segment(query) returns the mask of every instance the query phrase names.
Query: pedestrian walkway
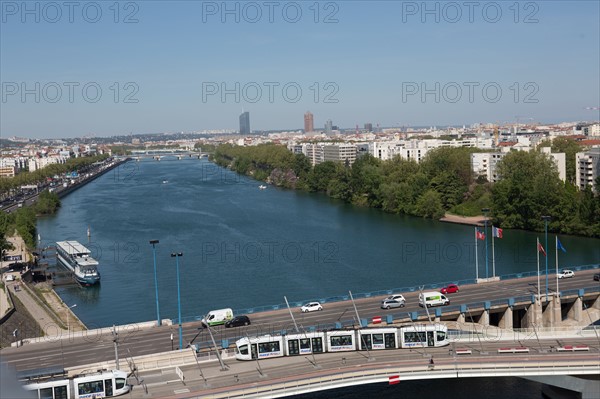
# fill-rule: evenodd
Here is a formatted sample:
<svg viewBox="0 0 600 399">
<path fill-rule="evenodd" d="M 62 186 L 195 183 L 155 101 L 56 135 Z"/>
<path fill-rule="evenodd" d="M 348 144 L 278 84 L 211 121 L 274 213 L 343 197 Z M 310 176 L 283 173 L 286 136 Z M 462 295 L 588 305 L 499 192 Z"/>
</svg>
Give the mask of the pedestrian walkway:
<svg viewBox="0 0 600 399">
<path fill-rule="evenodd" d="M 50 331 L 66 330 L 63 326 L 56 322 L 52 315 L 52 311 L 44 304 L 37 302 L 34 296 L 35 294 L 31 292 L 29 287 L 24 283 L 20 281 L 16 281 L 11 283 L 6 287 L 11 290 L 11 292 L 23 305 L 39 325 L 42 330 L 48 334 L 55 335 Z"/>
<path fill-rule="evenodd" d="M 11 307 L 9 303 L 5 289 L 0 289 L 0 317 L 2 317 L 9 311 Z"/>
</svg>

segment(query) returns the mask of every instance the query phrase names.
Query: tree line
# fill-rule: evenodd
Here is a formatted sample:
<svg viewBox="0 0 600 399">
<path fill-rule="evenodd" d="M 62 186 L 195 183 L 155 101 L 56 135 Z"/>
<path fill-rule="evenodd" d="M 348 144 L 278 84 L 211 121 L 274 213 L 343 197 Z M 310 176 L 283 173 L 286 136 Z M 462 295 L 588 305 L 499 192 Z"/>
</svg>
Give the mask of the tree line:
<svg viewBox="0 0 600 399">
<path fill-rule="evenodd" d="M 5 195 L 11 190 L 17 189 L 24 185 L 32 185 L 44 182 L 47 178 L 62 174 L 79 170 L 94 163 L 107 159 L 109 155 L 104 154 L 88 157 L 70 158 L 63 164 L 51 164 L 41 169 L 34 171 L 27 171 L 21 172 L 10 178 L 0 178 L 0 196 Z"/>
<path fill-rule="evenodd" d="M 537 151 L 508 153 L 497 165 L 499 174 L 503 178 L 493 185 L 481 176 L 475 176 L 471 168 L 471 153 L 482 151 L 475 148 L 440 148 L 429 151 L 420 163 L 398 157 L 383 161 L 370 155 L 361 156 L 351 165 L 328 161 L 312 166 L 308 158 L 301 154 L 293 154 L 285 146 L 271 144 L 243 147 L 226 144 L 218 146 L 210 159 L 219 165 L 280 187 L 323 193 L 331 197 L 359 206 L 378 208 L 388 212 L 438 219 L 448 212 L 465 216 L 480 215 L 483 208 L 488 208 L 495 224 L 501 227 L 540 231 L 545 228 L 541 215 L 550 215 L 549 231 L 595 237 L 600 237 L 600 197 L 589 187 L 580 192 L 571 181 L 561 182 L 555 164 L 549 156 Z M 600 180 L 595 186 L 600 188 Z"/>
</svg>

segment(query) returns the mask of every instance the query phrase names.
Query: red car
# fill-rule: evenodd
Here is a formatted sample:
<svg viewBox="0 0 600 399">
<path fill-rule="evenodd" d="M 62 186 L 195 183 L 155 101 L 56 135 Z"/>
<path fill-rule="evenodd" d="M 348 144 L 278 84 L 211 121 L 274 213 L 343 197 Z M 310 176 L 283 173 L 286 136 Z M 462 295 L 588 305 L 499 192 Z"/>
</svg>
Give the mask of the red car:
<svg viewBox="0 0 600 399">
<path fill-rule="evenodd" d="M 455 293 L 459 291 L 459 287 L 455 284 L 449 284 L 447 287 L 443 288 L 442 288 L 440 292 L 443 294 Z"/>
</svg>

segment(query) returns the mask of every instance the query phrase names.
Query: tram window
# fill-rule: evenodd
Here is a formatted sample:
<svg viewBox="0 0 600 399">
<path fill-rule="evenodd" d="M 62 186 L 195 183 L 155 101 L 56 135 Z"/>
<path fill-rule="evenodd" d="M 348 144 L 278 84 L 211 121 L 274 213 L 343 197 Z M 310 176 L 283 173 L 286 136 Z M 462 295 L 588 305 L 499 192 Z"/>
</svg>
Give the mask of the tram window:
<svg viewBox="0 0 600 399">
<path fill-rule="evenodd" d="M 280 350 L 279 342 L 268 342 L 264 343 L 259 343 L 258 345 L 259 353 L 265 353 L 276 352 Z"/>
<path fill-rule="evenodd" d="M 437 335 L 436 340 L 438 341 L 436 342 L 444 341 L 446 338 L 446 332 L 442 331 L 436 331 Z"/>
<path fill-rule="evenodd" d="M 126 380 L 127 379 L 121 378 L 116 378 L 115 381 L 115 385 L 116 389 L 121 389 L 125 386 Z"/>
<path fill-rule="evenodd" d="M 67 399 L 68 397 L 68 385 L 63 385 L 65 386 L 58 386 L 54 387 L 54 399 Z"/>
<path fill-rule="evenodd" d="M 372 338 L 373 342 L 374 345 L 379 344 L 383 344 L 384 342 L 383 338 L 383 334 L 373 334 Z"/>
<path fill-rule="evenodd" d="M 425 342 L 425 333 L 423 332 L 404 332 L 404 342 L 410 343 L 413 342 Z"/>
<path fill-rule="evenodd" d="M 345 336 L 336 336 L 330 337 L 331 342 L 330 340 L 332 346 L 343 346 L 352 345 L 352 338 L 349 334 Z"/>
<path fill-rule="evenodd" d="M 111 396 L 113 396 L 113 388 L 112 379 L 106 379 L 104 382 L 105 395 L 108 397 Z"/>
<path fill-rule="evenodd" d="M 100 381 L 93 381 L 89 382 L 81 383 L 78 384 L 78 389 L 79 395 L 82 395 L 94 393 L 98 393 L 103 392 L 103 383 L 100 379 Z"/>
<path fill-rule="evenodd" d="M 304 339 L 300 339 L 300 348 L 303 349 L 309 349 L 311 348 L 310 343 L 310 339 L 306 338 Z"/>
<path fill-rule="evenodd" d="M 248 353 L 248 345 L 243 345 L 239 347 L 240 354 L 245 355 L 249 354 Z"/>
<path fill-rule="evenodd" d="M 53 399 L 53 390 L 50 386 L 50 388 L 43 388 L 39 389 L 39 398 L 42 399 Z"/>
</svg>

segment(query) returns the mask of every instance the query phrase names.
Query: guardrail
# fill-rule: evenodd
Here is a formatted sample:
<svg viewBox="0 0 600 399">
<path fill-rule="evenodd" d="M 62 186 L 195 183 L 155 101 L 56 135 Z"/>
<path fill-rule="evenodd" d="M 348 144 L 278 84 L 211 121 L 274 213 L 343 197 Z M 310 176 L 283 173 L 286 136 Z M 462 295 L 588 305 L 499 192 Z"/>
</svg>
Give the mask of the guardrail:
<svg viewBox="0 0 600 399">
<path fill-rule="evenodd" d="M 389 295 L 400 292 L 418 292 L 421 286 L 411 286 L 361 293 L 353 293 L 353 299 L 361 299 Z M 299 307 L 308 302 L 314 301 L 318 301 L 323 304 L 350 300 L 350 295 L 336 295 L 338 296 L 314 298 L 301 301 L 289 301 L 290 307 Z M 234 309 L 234 314 L 251 314 L 261 312 L 284 309 L 288 308 L 284 302 L 279 304 L 259 306 L 250 308 Z M 427 284 L 422 286 L 424 290 L 439 289 L 446 286 L 451 283 L 459 285 L 468 285 L 477 283 L 475 279 L 465 279 L 461 280 L 457 280 Z M 499 276 L 501 281 L 513 279 L 537 276 L 537 271 L 516 273 Z M 596 269 L 600 268 L 600 264 L 590 264 L 570 267 L 571 270 L 578 271 Z M 204 316 L 190 316 L 181 318 L 183 322 L 200 321 Z M 585 289 L 588 292 L 600 292 L 600 285 Z M 491 301 L 492 306 L 506 303 L 506 299 L 497 300 Z M 528 296 L 514 297 L 515 301 L 524 301 L 528 300 L 532 297 Z M 561 291 L 561 295 L 573 294 L 579 290 L 569 290 L 567 291 Z M 455 306 L 447 307 L 443 308 L 447 311 L 453 311 Z M 177 324 L 177 319 L 172 319 L 173 324 Z M 539 275 L 546 275 L 543 272 Z"/>
</svg>

